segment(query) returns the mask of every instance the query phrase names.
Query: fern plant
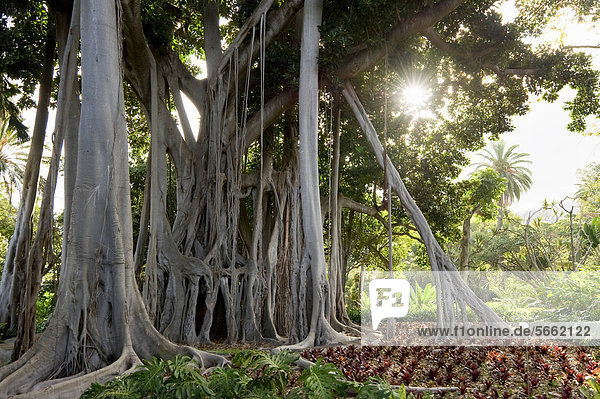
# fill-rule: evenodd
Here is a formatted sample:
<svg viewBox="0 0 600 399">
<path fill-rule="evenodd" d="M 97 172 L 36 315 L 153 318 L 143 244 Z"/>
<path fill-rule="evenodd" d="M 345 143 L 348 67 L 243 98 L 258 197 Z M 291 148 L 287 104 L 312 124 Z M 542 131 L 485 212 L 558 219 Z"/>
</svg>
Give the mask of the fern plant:
<svg viewBox="0 0 600 399">
<path fill-rule="evenodd" d="M 260 351 L 249 351 L 237 354 L 232 360 L 232 365 L 254 376 L 247 384 L 248 394 L 256 391 L 260 391 L 264 394 L 263 389 L 272 392 L 278 395 L 283 395 L 291 377 L 292 371 L 292 364 L 300 358 L 298 354 L 285 351 L 282 351 L 275 355 L 271 355 Z"/>
<path fill-rule="evenodd" d="M 85 391 L 81 398 L 86 399 L 140 398 L 150 397 L 159 399 L 176 398 L 208 398 L 215 397 L 206 379 L 202 376 L 200 368 L 191 358 L 184 356 L 177 356 L 172 360 L 164 360 L 157 358 L 145 362 L 139 366 L 137 371 L 125 377 L 119 377 L 103 385 L 95 383 L 89 389 Z"/>
<path fill-rule="evenodd" d="M 246 397 L 250 394 L 251 390 L 248 386 L 252 379 L 245 371 L 235 368 L 219 368 L 214 370 L 209 379 L 209 387 L 215 395 L 215 397 L 226 399 L 232 399 Z"/>
<path fill-rule="evenodd" d="M 283 351 L 275 355 L 257 351 L 247 351 L 238 353 L 232 360 L 233 368 L 218 368 L 208 377 L 203 376 L 198 364 L 188 357 L 178 356 L 171 360 L 164 360 L 157 358 L 144 362 L 135 372 L 123 377 L 119 377 L 102 385 L 95 382 L 81 397 L 85 399 L 146 398 L 168 399 L 173 398 L 209 398 L 232 399 L 242 398 L 259 399 L 330 399 L 344 397 L 350 389 L 358 392 L 358 398 L 367 399 L 407 399 L 406 393 L 402 390 L 393 390 L 382 378 L 373 378 L 364 383 L 348 381 L 340 370 L 330 363 L 324 363 L 320 359 L 312 366 L 302 371 L 297 381 L 300 386 L 290 389 L 290 381 L 294 372 L 293 363 L 300 358 L 298 354 Z"/>
<path fill-rule="evenodd" d="M 329 399 L 333 399 L 342 396 L 349 385 L 342 372 L 330 363 L 323 364 L 320 358 L 314 365 L 304 370 L 300 376 L 299 381 L 303 386 L 290 393 L 291 398 L 298 397 Z"/>
</svg>

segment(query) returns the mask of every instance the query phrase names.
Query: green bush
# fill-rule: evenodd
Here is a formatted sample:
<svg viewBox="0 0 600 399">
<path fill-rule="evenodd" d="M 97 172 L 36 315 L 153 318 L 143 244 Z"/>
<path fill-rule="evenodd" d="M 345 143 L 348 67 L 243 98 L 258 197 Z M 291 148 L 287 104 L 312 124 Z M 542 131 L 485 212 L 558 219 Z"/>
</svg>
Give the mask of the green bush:
<svg viewBox="0 0 600 399">
<path fill-rule="evenodd" d="M 424 304 L 418 307 L 409 307 L 409 312 L 405 320 L 410 321 L 437 321 L 437 306 L 435 302 L 431 303 Z"/>
<path fill-rule="evenodd" d="M 359 307 L 351 306 L 347 306 L 346 311 L 348 316 L 352 322 L 358 325 L 361 325 L 362 321 L 361 310 Z"/>
<path fill-rule="evenodd" d="M 427 283 L 424 287 L 421 287 L 418 282 L 415 282 L 415 286 L 411 288 L 410 297 L 410 306 L 419 308 L 425 306 L 429 305 L 435 301 L 436 297 L 436 289 L 431 283 Z"/>
<path fill-rule="evenodd" d="M 46 322 L 52 313 L 54 309 L 55 301 L 55 297 L 54 292 L 47 290 L 42 290 L 39 295 L 38 299 L 36 303 L 36 333 L 40 333 L 44 331 L 46 326 Z"/>
<path fill-rule="evenodd" d="M 81 399 L 146 398 L 218 398 L 225 399 L 252 398 L 323 399 L 345 397 L 347 392 L 354 391 L 359 399 L 404 399 L 408 396 L 403 388 L 394 390 L 386 382 L 379 378 L 372 378 L 363 383 L 347 381 L 342 372 L 331 363 L 322 363 L 320 359 L 315 364 L 301 372 L 294 387 L 290 387 L 294 370 L 293 363 L 300 358 L 298 354 L 283 351 L 275 355 L 257 351 L 246 351 L 238 354 L 232 359 L 232 367 L 217 368 L 208 376 L 204 376 L 197 363 L 188 357 L 178 356 L 171 360 L 155 358 L 150 361 L 144 361 L 137 371 L 125 376 L 117 378 L 104 384 L 95 383 L 82 394 Z"/>
<path fill-rule="evenodd" d="M 506 279 L 504 286 L 496 288 L 499 297 L 497 301 L 488 303 L 493 310 L 508 321 L 552 321 L 556 322 L 563 321 L 595 321 L 600 320 L 600 281 L 595 277 L 595 273 L 580 272 L 572 273 L 548 273 L 546 281 L 534 281 L 530 284 L 515 278 Z"/>
<path fill-rule="evenodd" d="M 498 301 L 494 301 L 486 304 L 500 317 L 507 322 L 518 322 L 538 320 L 543 310 L 538 307 L 514 307 L 509 303 Z"/>
</svg>

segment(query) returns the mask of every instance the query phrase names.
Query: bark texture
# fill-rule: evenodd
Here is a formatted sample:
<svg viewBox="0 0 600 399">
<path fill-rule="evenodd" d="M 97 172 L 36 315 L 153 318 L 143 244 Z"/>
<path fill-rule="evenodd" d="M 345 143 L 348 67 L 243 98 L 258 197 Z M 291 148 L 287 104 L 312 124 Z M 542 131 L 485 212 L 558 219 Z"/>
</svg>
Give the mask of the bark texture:
<svg viewBox="0 0 600 399">
<path fill-rule="evenodd" d="M 136 0 L 80 0 L 75 0 L 70 27 L 58 41 L 63 50 L 52 174 L 56 171 L 63 141 L 65 150 L 65 234 L 57 308 L 41 338 L 15 362 L 0 370 L 0 397 L 22 393 L 30 397 L 76 396 L 93 381 L 103 381 L 132 368 L 143 358 L 188 353 L 208 367 L 223 360 L 171 342 L 193 345 L 215 341 L 284 343 L 296 348 L 347 340 L 341 332 L 354 333 L 344 309 L 345 268 L 352 240 L 342 240 L 342 208 L 349 208 L 348 238 L 357 212 L 376 216 L 379 210 L 349 200 L 340 193 L 340 113 L 335 114 L 331 188 L 328 200 L 321 203 L 317 162 L 319 82 L 318 61 L 322 0 L 290 0 L 277 7 L 273 0 L 262 0 L 227 49 L 221 49 L 218 2 L 202 0 L 208 77 L 196 80 L 173 51 L 149 47 L 142 28 L 140 3 Z M 382 166 L 387 161 L 391 181 L 427 246 L 434 270 L 450 270 L 442 279 L 444 289 L 440 307 L 448 318 L 455 299 L 477 308 L 487 319 L 494 319 L 456 279 L 451 265 L 389 160 L 384 161 L 374 130 L 350 87 L 343 92 L 354 108 Z M 123 76 L 137 97 L 152 133 L 138 242 L 132 242 L 125 119 L 123 105 Z M 267 99 L 266 48 L 296 19 L 302 25 L 299 87 L 278 88 L 277 94 Z M 407 21 L 400 21 L 389 37 L 389 50 L 414 33 L 444 17 L 462 2 L 458 0 L 443 0 Z M 380 54 L 380 48 L 361 52 L 338 73 L 346 77 L 373 66 Z M 24 253 L 38 255 L 48 248 L 47 232 L 52 220 L 45 212 L 39 241 Z M 42 261 L 33 256 L 26 266 L 33 277 L 26 301 L 33 302 Z M 328 209 L 331 228 L 330 260 L 327 270 L 323 238 L 323 215 Z M 171 164 L 175 174 L 175 217 L 167 217 Z M 184 107 L 185 94 L 201 114 L 199 123 L 194 125 Z M 248 168 L 246 154 L 251 146 L 260 153 L 260 167 Z M 81 108 L 77 100 L 79 27 L 81 31 Z M 55 174 L 50 175 L 44 201 L 51 210 Z M 249 102 L 260 97 L 260 109 L 251 115 Z M 286 156 L 277 161 L 275 149 L 283 144 Z M 277 121 L 283 125 L 277 136 L 271 126 Z M 178 117 L 171 115 L 171 98 Z M 294 18 L 303 6 L 302 18 Z"/>
<path fill-rule="evenodd" d="M 158 354 L 169 356 L 179 352 L 191 354 L 207 366 L 220 361 L 216 356 L 205 355 L 189 347 L 178 347 L 166 340 L 152 327 L 135 284 L 129 191 L 127 143 L 122 84 L 120 30 L 120 4 L 110 0 L 82 0 L 80 13 L 76 2 L 71 27 L 69 53 L 74 59 L 76 52 L 78 18 L 81 18 L 82 103 L 78 139 L 78 163 L 65 261 L 62 267 L 58 303 L 47 330 L 31 349 L 18 360 L 0 369 L 0 398 L 21 394 L 25 397 L 76 397 L 94 381 L 102 381 L 120 374 L 140 363 L 139 359 Z M 68 73 L 63 76 L 68 81 L 73 75 Z M 62 86 L 64 94 L 72 91 Z"/>
<path fill-rule="evenodd" d="M 21 199 L 14 232 L 8 247 L 0 285 L 0 324 L 4 330 L 14 330 L 18 328 L 17 313 L 23 309 L 21 293 L 25 292 L 25 275 L 28 271 L 26 264 L 32 233 L 32 216 L 37 193 L 37 187 L 45 137 L 54 66 L 56 42 L 56 34 L 50 26 L 47 36 L 44 51 L 44 60 L 40 81 L 38 105 L 30 144 L 30 148 L 24 172 Z M 27 331 L 21 334 L 30 334 L 32 324 L 29 316 L 28 321 L 22 323 Z M 26 342 L 18 347 L 28 348 L 32 343 Z M 20 349 L 14 352 L 20 354 L 22 350 Z"/>
</svg>

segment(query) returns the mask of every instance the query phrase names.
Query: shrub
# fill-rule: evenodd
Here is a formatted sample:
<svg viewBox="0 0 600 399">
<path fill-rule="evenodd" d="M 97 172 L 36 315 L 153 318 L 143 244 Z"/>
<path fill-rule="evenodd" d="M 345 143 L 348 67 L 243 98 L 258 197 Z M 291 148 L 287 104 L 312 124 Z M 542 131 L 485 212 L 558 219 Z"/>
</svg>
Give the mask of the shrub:
<svg viewBox="0 0 600 399">
<path fill-rule="evenodd" d="M 348 316 L 352 322 L 360 326 L 362 322 L 361 317 L 361 310 L 359 307 L 349 306 L 346 309 L 346 311 Z"/>
<path fill-rule="evenodd" d="M 347 381 L 342 372 L 332 364 L 318 360 L 315 364 L 301 372 L 297 379 L 298 385 L 291 388 L 294 372 L 293 363 L 300 358 L 298 354 L 282 351 L 274 356 L 260 351 L 246 351 L 238 354 L 232 359 L 232 367 L 217 368 L 208 376 L 204 376 L 197 363 L 185 356 L 177 356 L 172 360 L 164 360 L 157 358 L 144 362 L 136 371 L 126 376 L 117 378 L 104 384 L 95 383 L 82 394 L 81 399 L 146 398 L 220 398 L 224 399 L 245 398 L 331 399 L 346 396 L 346 392 L 354 390 L 357 394 L 357 398 L 370 399 L 380 398 L 403 399 L 407 397 L 404 389 L 393 390 L 386 382 L 379 378 L 372 378 L 364 383 Z"/>
</svg>

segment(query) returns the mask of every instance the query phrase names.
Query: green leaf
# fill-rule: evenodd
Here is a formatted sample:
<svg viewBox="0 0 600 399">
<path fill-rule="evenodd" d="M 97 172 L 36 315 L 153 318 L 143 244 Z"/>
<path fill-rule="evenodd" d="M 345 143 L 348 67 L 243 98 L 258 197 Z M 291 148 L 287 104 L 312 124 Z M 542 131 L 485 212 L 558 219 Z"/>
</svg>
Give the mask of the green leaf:
<svg viewBox="0 0 600 399">
<path fill-rule="evenodd" d="M 299 379 L 303 385 L 303 389 L 308 398 L 323 399 L 333 399 L 341 395 L 345 395 L 345 389 L 348 385 L 347 381 L 340 370 L 336 368 L 333 364 L 329 363 L 322 364 L 321 358 L 316 363 L 316 364 L 303 371 Z"/>
</svg>

